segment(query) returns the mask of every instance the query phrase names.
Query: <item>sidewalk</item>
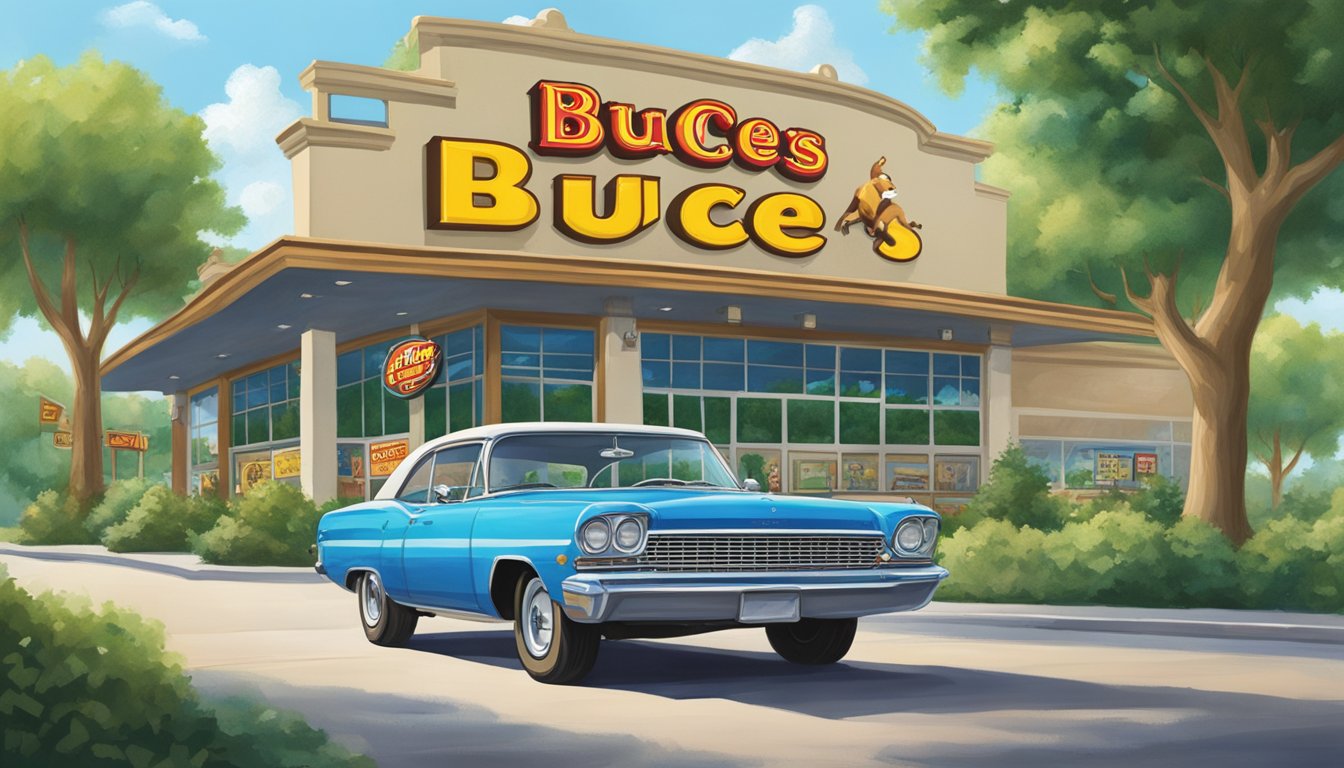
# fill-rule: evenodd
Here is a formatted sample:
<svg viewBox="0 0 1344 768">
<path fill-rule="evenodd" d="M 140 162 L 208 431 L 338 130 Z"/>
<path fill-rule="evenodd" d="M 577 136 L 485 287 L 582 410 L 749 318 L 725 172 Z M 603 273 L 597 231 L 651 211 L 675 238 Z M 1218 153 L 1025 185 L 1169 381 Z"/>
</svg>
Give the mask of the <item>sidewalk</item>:
<svg viewBox="0 0 1344 768">
<path fill-rule="evenodd" d="M 321 583 L 327 581 L 310 567 L 242 566 L 205 564 L 196 555 L 189 553 L 114 553 L 98 545 L 29 546 L 0 542 L 0 559 L 11 556 L 52 561 L 65 561 L 102 564 L 141 569 L 192 580 L 292 583 Z"/>
</svg>

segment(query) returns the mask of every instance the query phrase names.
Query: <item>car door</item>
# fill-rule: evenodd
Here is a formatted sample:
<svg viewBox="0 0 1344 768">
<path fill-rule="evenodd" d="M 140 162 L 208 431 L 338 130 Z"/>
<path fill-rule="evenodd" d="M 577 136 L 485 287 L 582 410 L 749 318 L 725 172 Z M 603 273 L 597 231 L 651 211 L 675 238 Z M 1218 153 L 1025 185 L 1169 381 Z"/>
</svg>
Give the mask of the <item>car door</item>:
<svg viewBox="0 0 1344 768">
<path fill-rule="evenodd" d="M 478 466 L 482 447 L 479 442 L 446 447 L 433 453 L 429 487 L 425 504 L 415 505 L 405 533 L 402 561 L 412 603 L 422 606 L 463 610 L 478 610 L 470 567 L 471 531 L 480 502 L 473 498 L 478 484 Z"/>
</svg>

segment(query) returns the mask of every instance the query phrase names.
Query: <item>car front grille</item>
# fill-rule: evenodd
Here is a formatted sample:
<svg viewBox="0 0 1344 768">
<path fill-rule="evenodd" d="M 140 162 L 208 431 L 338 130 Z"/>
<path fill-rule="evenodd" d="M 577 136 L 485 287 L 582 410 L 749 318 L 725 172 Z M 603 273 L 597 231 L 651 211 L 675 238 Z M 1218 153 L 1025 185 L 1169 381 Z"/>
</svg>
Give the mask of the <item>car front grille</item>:
<svg viewBox="0 0 1344 768">
<path fill-rule="evenodd" d="M 749 534 L 650 534 L 645 552 L 638 557 L 626 559 L 619 565 L 611 564 L 622 569 L 662 572 L 681 572 L 833 570 L 873 568 L 884 549 L 884 538 L 879 534 L 831 535 Z"/>
</svg>

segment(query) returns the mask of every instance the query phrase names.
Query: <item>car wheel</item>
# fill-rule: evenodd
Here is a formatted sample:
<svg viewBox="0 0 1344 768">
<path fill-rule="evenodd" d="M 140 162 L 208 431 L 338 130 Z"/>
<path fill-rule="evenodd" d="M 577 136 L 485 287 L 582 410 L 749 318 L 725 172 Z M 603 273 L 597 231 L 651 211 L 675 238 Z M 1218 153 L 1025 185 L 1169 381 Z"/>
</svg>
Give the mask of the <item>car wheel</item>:
<svg viewBox="0 0 1344 768">
<path fill-rule="evenodd" d="M 857 619 L 813 619 L 805 618 L 795 623 L 775 624 L 766 627 L 766 634 L 772 648 L 784 659 L 796 664 L 819 665 L 835 663 L 844 657 L 851 647 L 857 630 Z"/>
<path fill-rule="evenodd" d="M 359 579 L 357 594 L 361 624 L 368 640 L 375 644 L 385 646 L 403 646 L 415 630 L 419 615 L 413 610 L 395 602 L 388 597 L 377 574 L 367 571 Z"/>
<path fill-rule="evenodd" d="M 528 573 L 517 582 L 514 603 L 514 631 L 518 656 L 529 675 L 537 681 L 552 684 L 566 684 L 578 681 L 590 672 L 596 660 L 601 636 L 599 626 L 573 622 L 552 599 L 540 578 Z"/>
</svg>

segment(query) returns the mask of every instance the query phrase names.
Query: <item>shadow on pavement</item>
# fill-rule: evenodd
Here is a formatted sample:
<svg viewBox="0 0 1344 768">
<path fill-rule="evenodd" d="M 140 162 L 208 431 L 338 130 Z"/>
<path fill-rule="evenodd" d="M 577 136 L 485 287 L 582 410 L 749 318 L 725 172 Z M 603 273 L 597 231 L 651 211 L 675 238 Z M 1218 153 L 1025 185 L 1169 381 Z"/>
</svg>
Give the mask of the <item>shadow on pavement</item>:
<svg viewBox="0 0 1344 768">
<path fill-rule="evenodd" d="M 897 764 L 960 765 L 1216 765 L 1220 767 L 1260 765 L 1337 765 L 1344 748 L 1344 701 L 1314 701 L 1160 686 L 1110 685 L 1049 677 L 960 668 L 856 662 L 818 668 L 795 666 L 766 653 L 700 649 L 637 641 L 604 642 L 595 669 L 582 686 L 629 691 L 677 700 L 720 699 L 829 719 L 901 715 L 973 715 L 978 725 L 998 722 L 1004 729 L 1025 731 L 1027 744 L 921 745 L 919 756 L 895 747 L 878 757 Z M 512 632 L 506 631 L 416 635 L 410 644 L 413 649 L 522 671 L 516 659 Z"/>
</svg>

